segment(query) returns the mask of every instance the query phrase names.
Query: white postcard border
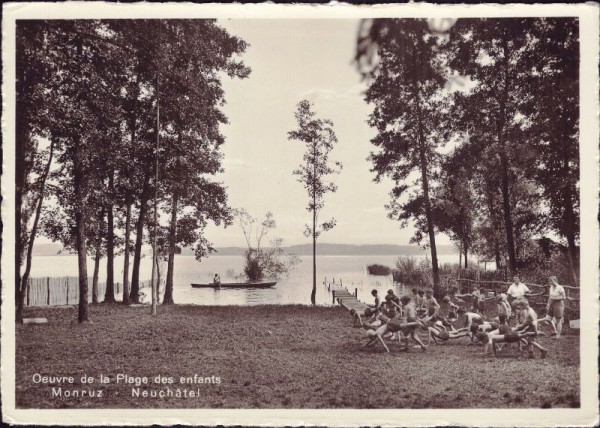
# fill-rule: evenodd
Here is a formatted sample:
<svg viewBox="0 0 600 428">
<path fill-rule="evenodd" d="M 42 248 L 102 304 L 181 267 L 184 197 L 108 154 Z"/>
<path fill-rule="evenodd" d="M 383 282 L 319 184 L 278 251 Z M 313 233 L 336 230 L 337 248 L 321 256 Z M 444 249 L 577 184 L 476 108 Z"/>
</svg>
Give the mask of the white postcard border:
<svg viewBox="0 0 600 428">
<path fill-rule="evenodd" d="M 60 3 L 3 3 L 2 41 L 3 71 L 3 113 L 2 122 L 4 159 L 2 183 L 2 218 L 4 226 L 2 256 L 2 325 L 1 386 L 4 421 L 20 424 L 102 425 L 107 424 L 183 424 L 222 425 L 245 424 L 268 426 L 290 425 L 351 426 L 373 425 L 400 426 L 463 425 L 468 426 L 592 426 L 598 423 L 598 302 L 599 292 L 598 267 L 599 255 L 598 204 L 599 177 L 598 136 L 598 27 L 598 4 L 506 5 L 432 5 L 428 4 L 357 6 L 335 3 L 328 5 L 280 5 L 266 4 L 244 5 L 149 3 L 126 4 L 78 2 Z M 581 286 L 583 292 L 581 302 L 581 409 L 495 409 L 491 412 L 484 409 L 381 409 L 357 410 L 349 409 L 307 410 L 265 409 L 120 409 L 107 410 L 74 409 L 31 410 L 15 409 L 15 364 L 14 277 L 14 170 L 15 70 L 15 19 L 132 18 L 241 18 L 246 19 L 269 18 L 292 19 L 302 18 L 329 19 L 394 16 L 411 17 L 476 17 L 575 16 L 579 18 L 581 47 L 580 86 L 581 232 Z"/>
</svg>

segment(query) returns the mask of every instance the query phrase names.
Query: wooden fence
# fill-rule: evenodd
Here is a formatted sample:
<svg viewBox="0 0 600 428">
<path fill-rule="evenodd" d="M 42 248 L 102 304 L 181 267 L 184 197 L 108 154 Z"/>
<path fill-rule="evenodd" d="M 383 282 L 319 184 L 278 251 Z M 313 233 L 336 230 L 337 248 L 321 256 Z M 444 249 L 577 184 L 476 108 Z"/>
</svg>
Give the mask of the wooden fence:
<svg viewBox="0 0 600 428">
<path fill-rule="evenodd" d="M 464 290 L 468 292 L 474 284 L 478 285 L 482 291 L 494 293 L 494 294 L 505 293 L 512 282 L 498 281 L 492 281 L 464 279 L 458 278 L 459 290 Z M 538 309 L 545 306 L 547 302 L 549 294 L 549 286 L 545 285 L 530 283 L 524 283 L 530 290 L 531 294 L 527 297 L 532 306 Z M 563 286 L 566 296 L 565 308 L 569 318 L 579 318 L 580 287 Z"/>
<path fill-rule="evenodd" d="M 37 278 L 30 278 L 29 283 L 28 290 L 25 301 L 26 306 L 48 306 L 61 305 L 78 304 L 79 300 L 79 290 L 78 277 L 41 277 Z M 97 293 L 98 301 L 103 301 L 106 290 L 106 282 L 98 283 L 98 291 Z M 92 302 L 92 278 L 88 277 L 88 302 Z M 115 296 L 122 294 L 122 283 L 115 283 Z M 151 281 L 144 281 L 140 283 L 140 288 L 148 287 Z"/>
</svg>

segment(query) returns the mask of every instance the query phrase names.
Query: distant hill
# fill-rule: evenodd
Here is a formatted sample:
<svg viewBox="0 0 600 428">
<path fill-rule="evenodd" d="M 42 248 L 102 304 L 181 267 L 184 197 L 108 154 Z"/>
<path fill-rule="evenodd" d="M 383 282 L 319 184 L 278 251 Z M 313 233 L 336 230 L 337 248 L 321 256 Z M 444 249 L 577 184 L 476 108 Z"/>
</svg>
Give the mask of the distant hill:
<svg viewBox="0 0 600 428">
<path fill-rule="evenodd" d="M 317 255 L 399 255 L 421 255 L 430 254 L 428 250 L 423 250 L 420 246 L 410 245 L 376 244 L 365 245 L 339 244 L 322 243 L 317 245 Z M 284 248 L 284 251 L 290 253 L 301 256 L 306 255 L 312 255 L 312 244 L 302 244 L 300 245 L 294 245 Z M 242 255 L 246 249 L 241 247 L 224 247 L 220 248 L 216 248 L 218 255 Z M 438 255 L 451 255 L 456 254 L 455 248 L 450 245 L 442 245 L 438 247 Z M 193 254 L 192 251 L 184 249 L 182 254 Z"/>
<path fill-rule="evenodd" d="M 64 251 L 59 254 L 62 249 L 63 248 L 61 244 L 51 243 L 45 243 L 43 244 L 35 244 L 33 248 L 33 256 L 54 256 L 59 255 L 64 256 L 73 255 L 68 252 Z"/>
<path fill-rule="evenodd" d="M 429 250 L 423 250 L 420 246 L 410 245 L 376 244 L 364 245 L 342 244 L 333 244 L 323 243 L 317 245 L 317 254 L 322 255 L 422 255 L 429 254 Z M 312 244 L 303 244 L 301 245 L 295 245 L 288 247 L 287 251 L 299 255 L 312 255 Z M 448 245 L 438 246 L 438 254 L 453 254 L 456 252 L 452 246 Z"/>
<path fill-rule="evenodd" d="M 422 255 L 429 254 L 429 250 L 423 250 L 420 246 L 410 245 L 376 244 L 364 245 L 322 243 L 317 245 L 317 255 L 324 255 Z M 58 254 L 62 247 L 60 244 L 50 243 L 44 244 L 35 244 L 33 256 L 49 256 L 62 255 L 67 256 L 72 254 L 65 252 Z M 300 256 L 305 255 L 312 255 L 312 244 L 302 244 L 300 245 L 293 245 L 283 249 L 287 252 L 295 254 Z M 246 249 L 241 247 L 222 247 L 217 249 L 216 255 L 242 255 Z M 450 245 L 441 245 L 437 247 L 439 255 L 449 255 L 456 254 L 455 248 Z M 181 255 L 194 255 L 193 251 L 189 249 L 183 249 Z M 150 248 L 144 248 L 144 253 L 150 253 Z"/>
</svg>

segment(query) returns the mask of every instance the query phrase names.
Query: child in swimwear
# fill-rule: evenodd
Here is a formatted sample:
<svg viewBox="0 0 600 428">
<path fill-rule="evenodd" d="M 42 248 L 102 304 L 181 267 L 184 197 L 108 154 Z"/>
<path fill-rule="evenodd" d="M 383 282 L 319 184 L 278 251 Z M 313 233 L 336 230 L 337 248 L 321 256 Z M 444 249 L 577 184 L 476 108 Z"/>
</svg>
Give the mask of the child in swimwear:
<svg viewBox="0 0 600 428">
<path fill-rule="evenodd" d="M 510 305 L 507 300 L 507 295 L 503 293 L 497 296 L 497 312 L 500 325 L 508 325 L 508 320 L 510 317 L 512 310 Z"/>
<path fill-rule="evenodd" d="M 548 351 L 538 343 L 537 344 L 536 338 L 538 334 L 538 319 L 537 314 L 534 309 L 529 306 L 529 302 L 525 299 L 520 299 L 513 302 L 513 305 L 517 307 L 521 310 L 521 314 L 522 322 L 517 325 L 515 331 L 519 333 L 533 333 L 532 335 L 528 335 L 527 340 L 529 358 L 534 358 L 533 348 L 540 350 L 542 358 L 545 358 Z"/>
</svg>

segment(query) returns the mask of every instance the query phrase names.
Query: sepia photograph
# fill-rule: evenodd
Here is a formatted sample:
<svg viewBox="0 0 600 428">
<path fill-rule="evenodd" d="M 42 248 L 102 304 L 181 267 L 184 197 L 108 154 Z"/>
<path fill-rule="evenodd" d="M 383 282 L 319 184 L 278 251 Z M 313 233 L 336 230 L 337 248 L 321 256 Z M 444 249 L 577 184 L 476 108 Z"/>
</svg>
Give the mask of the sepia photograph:
<svg viewBox="0 0 600 428">
<path fill-rule="evenodd" d="M 597 70 L 584 76 L 584 62 L 597 65 L 598 6 L 525 9 L 505 15 L 432 6 L 417 14 L 338 6 L 339 14 L 287 7 L 242 15 L 241 8 L 210 9 L 197 5 L 162 13 L 132 7 L 129 16 L 108 3 L 96 14 L 9 13 L 11 58 L 3 64 L 5 112 L 3 118 L 2 235 L 2 386 L 5 416 L 18 423 L 37 422 L 36 412 L 62 424 L 57 412 L 77 409 L 80 423 L 191 423 L 180 411 L 231 411 L 196 420 L 206 423 L 262 421 L 237 417 L 234 409 L 297 411 L 281 421 L 312 421 L 301 412 L 319 409 L 339 412 L 330 424 L 342 423 L 346 409 L 364 416 L 361 425 L 409 424 L 402 415 L 412 415 L 419 425 L 469 423 L 465 412 L 537 409 L 540 415 L 563 415 L 573 425 L 597 424 L 598 202 Z M 520 426 L 509 416 L 501 423 L 487 415 L 487 424 Z M 524 425 L 547 425 L 520 412 Z"/>
</svg>

